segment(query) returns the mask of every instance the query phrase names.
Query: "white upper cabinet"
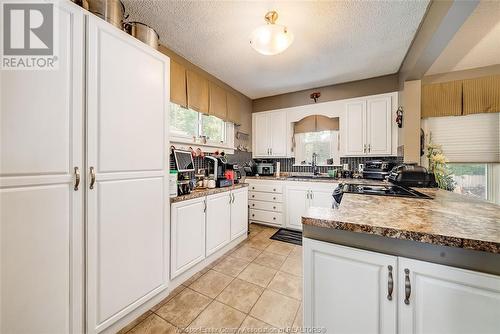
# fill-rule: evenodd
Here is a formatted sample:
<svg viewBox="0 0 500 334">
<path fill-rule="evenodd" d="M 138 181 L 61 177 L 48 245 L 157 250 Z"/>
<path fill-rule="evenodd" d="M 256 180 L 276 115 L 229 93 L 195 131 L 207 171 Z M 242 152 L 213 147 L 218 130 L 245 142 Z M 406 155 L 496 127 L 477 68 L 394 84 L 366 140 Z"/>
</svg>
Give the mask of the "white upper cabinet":
<svg viewBox="0 0 500 334">
<path fill-rule="evenodd" d="M 345 103 L 345 109 L 344 122 L 342 122 L 341 131 L 344 142 L 343 146 L 344 150 L 343 155 L 348 156 L 378 156 L 395 155 L 397 147 L 397 127 L 392 120 L 397 98 L 396 93 L 391 93 L 372 97 L 353 100 Z"/>
<path fill-rule="evenodd" d="M 83 251 L 84 247 L 83 200 L 84 174 L 83 170 L 84 64 L 84 16 L 80 8 L 69 2 L 54 2 L 58 20 L 58 70 L 5 70 L 0 73 L 0 260 L 0 333 L 84 333 L 84 282 Z M 77 189 L 75 167 L 80 171 L 82 179 Z"/>
<path fill-rule="evenodd" d="M 264 112 L 254 113 L 252 116 L 252 128 L 253 156 L 262 158 L 269 157 L 287 157 L 288 141 L 288 137 L 286 113 L 285 111 L 273 111 L 271 112 Z"/>
<path fill-rule="evenodd" d="M 498 333 L 500 326 L 500 277 L 462 269 L 404 258 L 398 258 L 399 295 L 398 313 L 399 333 L 404 334 L 433 333 L 447 334 L 464 333 Z"/>
<path fill-rule="evenodd" d="M 89 333 L 101 331 L 167 287 L 168 279 L 168 232 L 169 210 L 168 199 L 168 119 L 167 114 L 169 99 L 169 61 L 167 57 L 93 15 L 87 17 L 87 119 L 87 165 L 86 172 L 91 180 L 87 192 L 87 295 L 87 326 Z"/>
</svg>

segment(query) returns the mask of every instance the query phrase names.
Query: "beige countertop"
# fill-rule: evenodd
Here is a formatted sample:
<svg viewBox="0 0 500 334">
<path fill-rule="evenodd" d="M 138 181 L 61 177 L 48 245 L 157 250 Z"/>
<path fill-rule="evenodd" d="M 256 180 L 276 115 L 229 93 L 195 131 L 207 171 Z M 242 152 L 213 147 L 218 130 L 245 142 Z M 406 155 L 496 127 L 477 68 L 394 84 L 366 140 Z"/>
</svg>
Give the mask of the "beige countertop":
<svg viewBox="0 0 500 334">
<path fill-rule="evenodd" d="M 188 200 L 203 197 L 214 194 L 221 193 L 237 189 L 244 187 L 248 187 L 248 184 L 244 183 L 239 183 L 241 184 L 236 184 L 232 186 L 219 188 L 205 189 L 196 189 L 189 194 L 185 195 L 182 195 L 170 198 L 170 203 L 174 203 Z"/>
<path fill-rule="evenodd" d="M 438 189 L 424 189 L 420 188 L 419 191 L 433 197 L 433 199 L 419 199 L 345 193 L 338 209 L 311 207 L 302 218 L 302 224 L 334 229 L 383 236 L 391 238 L 410 240 L 437 245 L 456 247 L 500 254 L 500 206 L 454 193 Z"/>
</svg>

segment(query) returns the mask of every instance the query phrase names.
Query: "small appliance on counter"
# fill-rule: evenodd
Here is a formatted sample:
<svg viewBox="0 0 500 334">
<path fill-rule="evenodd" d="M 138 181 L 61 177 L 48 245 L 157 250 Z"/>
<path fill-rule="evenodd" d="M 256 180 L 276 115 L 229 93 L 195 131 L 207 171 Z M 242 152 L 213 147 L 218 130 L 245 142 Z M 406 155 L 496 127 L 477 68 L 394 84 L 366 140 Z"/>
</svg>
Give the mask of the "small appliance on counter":
<svg viewBox="0 0 500 334">
<path fill-rule="evenodd" d="M 397 163 L 391 161 L 385 160 L 371 160 L 365 162 L 362 171 L 362 177 L 365 179 L 370 179 L 383 180 L 390 174 L 391 170 Z"/>
<path fill-rule="evenodd" d="M 259 174 L 261 176 L 270 176 L 274 175 L 274 167 L 273 163 L 265 162 L 259 162 L 261 163 L 257 163 L 257 168 L 256 166 L 257 174 Z"/>
<path fill-rule="evenodd" d="M 388 179 L 391 183 L 407 187 L 436 187 L 437 185 L 433 174 L 428 172 L 426 168 L 415 164 L 402 164 L 393 168 L 389 174 Z"/>
<path fill-rule="evenodd" d="M 245 174 L 245 176 L 255 176 L 257 173 L 257 165 L 255 161 L 254 160 L 250 160 L 250 161 L 245 163 L 243 166 L 243 171 Z"/>
<path fill-rule="evenodd" d="M 215 181 L 217 187 L 225 187 L 233 185 L 234 173 L 233 171 L 234 165 L 227 162 L 226 158 L 223 156 L 204 156 L 208 163 L 207 170 L 208 177 L 212 177 Z M 228 179 L 227 177 L 228 176 L 232 179 Z M 229 171 L 232 172 L 225 173 Z"/>
</svg>

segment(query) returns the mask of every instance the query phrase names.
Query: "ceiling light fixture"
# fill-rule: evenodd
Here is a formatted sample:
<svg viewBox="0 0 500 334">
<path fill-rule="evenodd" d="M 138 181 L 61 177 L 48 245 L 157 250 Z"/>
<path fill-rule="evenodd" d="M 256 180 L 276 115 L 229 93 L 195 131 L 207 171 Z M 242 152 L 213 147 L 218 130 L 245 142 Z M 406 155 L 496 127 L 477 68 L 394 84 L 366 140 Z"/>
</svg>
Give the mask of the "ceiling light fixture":
<svg viewBox="0 0 500 334">
<path fill-rule="evenodd" d="M 259 27 L 253 31 L 250 37 L 250 43 L 253 49 L 264 55 L 275 55 L 284 51 L 292 44 L 294 37 L 292 33 L 284 26 L 276 24 L 278 13 L 275 11 L 269 11 L 265 16 L 265 20 L 267 24 Z"/>
</svg>

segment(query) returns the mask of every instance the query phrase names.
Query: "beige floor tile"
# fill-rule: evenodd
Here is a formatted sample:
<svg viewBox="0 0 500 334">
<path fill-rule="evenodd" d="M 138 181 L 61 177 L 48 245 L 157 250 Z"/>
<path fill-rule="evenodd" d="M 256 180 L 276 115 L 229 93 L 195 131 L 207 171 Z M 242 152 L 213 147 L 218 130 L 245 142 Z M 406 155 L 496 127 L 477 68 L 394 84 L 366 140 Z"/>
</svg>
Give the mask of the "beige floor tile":
<svg viewBox="0 0 500 334">
<path fill-rule="evenodd" d="M 248 238 L 251 239 L 253 238 L 261 232 L 259 231 L 250 231 L 249 235 L 248 233 Z"/>
<path fill-rule="evenodd" d="M 117 332 L 117 334 L 123 334 L 128 332 L 152 314 L 153 314 L 152 311 L 149 310 L 143 314 L 142 315 L 135 319 L 126 326 Z"/>
<path fill-rule="evenodd" d="M 297 258 L 298 259 L 302 260 L 302 246 L 299 246 L 295 245 L 292 251 L 289 255 L 289 257 Z"/>
<path fill-rule="evenodd" d="M 302 279 L 301 277 L 282 272 L 278 272 L 270 283 L 268 288 L 290 297 L 300 300 L 302 300 Z"/>
<path fill-rule="evenodd" d="M 298 276 L 302 276 L 302 260 L 300 259 L 295 258 L 291 257 L 288 257 L 285 261 L 280 269 L 280 271 L 281 271 L 292 274 Z"/>
<path fill-rule="evenodd" d="M 235 277 L 249 264 L 249 261 L 248 261 L 241 259 L 236 258 L 231 256 L 227 256 L 226 258 L 217 264 L 213 267 L 213 270 L 230 276 Z"/>
<path fill-rule="evenodd" d="M 266 251 L 264 251 L 252 262 L 256 263 L 275 269 L 280 269 L 286 258 L 286 256 Z"/>
<path fill-rule="evenodd" d="M 241 325 L 240 328 L 238 332 L 244 334 L 250 334 L 271 333 L 278 333 L 275 328 L 268 324 L 252 317 L 251 316 L 247 316 Z"/>
<path fill-rule="evenodd" d="M 188 329 L 188 333 L 196 333 L 197 331 L 204 334 L 206 329 L 221 329 L 220 333 L 235 333 L 245 318 L 245 314 L 235 309 L 216 301 L 214 301 L 191 323 Z"/>
<path fill-rule="evenodd" d="M 135 327 L 128 333 L 132 334 L 177 334 L 177 328 L 155 314 L 152 314 Z"/>
<path fill-rule="evenodd" d="M 251 283 L 253 283 L 262 287 L 266 287 L 275 275 L 277 271 L 273 269 L 254 263 L 250 263 L 239 275 L 238 278 L 242 279 Z"/>
<path fill-rule="evenodd" d="M 303 327 L 303 305 L 301 304 L 298 310 L 292 327 L 296 328 L 300 328 Z"/>
<path fill-rule="evenodd" d="M 159 316 L 176 326 L 180 328 L 184 328 L 188 325 L 209 305 L 212 300 L 205 296 L 188 288 L 187 288 L 180 293 L 156 311 Z"/>
<path fill-rule="evenodd" d="M 188 286 L 198 279 L 198 278 L 202 276 L 202 273 L 200 272 L 196 272 L 196 273 L 192 275 L 192 276 L 182 283 L 183 285 Z"/>
<path fill-rule="evenodd" d="M 265 237 L 270 237 L 276 233 L 278 229 L 275 228 L 265 227 L 260 233 L 258 236 L 258 237 L 262 237 L 267 236 Z"/>
<path fill-rule="evenodd" d="M 264 226 L 252 223 L 253 224 L 250 224 L 249 228 L 250 232 L 261 232 L 264 228 Z"/>
<path fill-rule="evenodd" d="M 151 308 L 151 311 L 155 312 L 157 310 L 166 303 L 182 291 L 186 288 L 184 285 L 179 285 L 169 293 L 169 295 L 157 304 Z"/>
<path fill-rule="evenodd" d="M 292 244 L 282 242 L 273 240 L 272 242 L 265 250 L 269 252 L 276 253 L 282 255 L 288 256 L 294 248 Z"/>
<path fill-rule="evenodd" d="M 237 249 L 233 252 L 231 254 L 232 257 L 234 257 L 249 261 L 252 261 L 263 251 L 258 249 L 250 247 L 246 245 L 243 245 L 243 246 Z"/>
<path fill-rule="evenodd" d="M 209 270 L 208 272 L 203 275 L 189 286 L 190 288 L 207 296 L 214 298 L 231 282 L 233 278 L 229 276 L 213 270 Z"/>
<path fill-rule="evenodd" d="M 225 304 L 235 308 L 247 314 L 260 296 L 263 290 L 263 288 L 256 285 L 237 278 L 232 281 L 216 299 L 217 300 Z"/>
<path fill-rule="evenodd" d="M 257 236 L 253 238 L 246 242 L 246 245 L 250 246 L 250 247 L 258 249 L 263 250 L 268 247 L 271 243 L 272 239 L 271 241 L 267 236 L 261 237 L 258 234 Z"/>
<path fill-rule="evenodd" d="M 271 290 L 266 289 L 252 309 L 250 315 L 275 327 L 280 328 L 290 327 L 293 323 L 297 311 L 300 305 L 300 302 L 292 298 L 280 294 Z"/>
</svg>

